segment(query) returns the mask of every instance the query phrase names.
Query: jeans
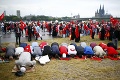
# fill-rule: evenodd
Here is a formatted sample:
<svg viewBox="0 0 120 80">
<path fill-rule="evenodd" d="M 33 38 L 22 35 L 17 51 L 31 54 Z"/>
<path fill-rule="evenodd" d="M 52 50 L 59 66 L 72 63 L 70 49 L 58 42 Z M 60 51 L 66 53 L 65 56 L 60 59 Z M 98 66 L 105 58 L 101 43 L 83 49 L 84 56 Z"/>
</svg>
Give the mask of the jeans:
<svg viewBox="0 0 120 80">
<path fill-rule="evenodd" d="M 87 35 L 86 36 L 90 34 L 90 31 L 88 30 L 86 31 L 85 29 L 83 35 L 83 36 Z"/>
<path fill-rule="evenodd" d="M 69 35 L 69 30 L 66 30 L 66 37 L 70 36 Z"/>
</svg>

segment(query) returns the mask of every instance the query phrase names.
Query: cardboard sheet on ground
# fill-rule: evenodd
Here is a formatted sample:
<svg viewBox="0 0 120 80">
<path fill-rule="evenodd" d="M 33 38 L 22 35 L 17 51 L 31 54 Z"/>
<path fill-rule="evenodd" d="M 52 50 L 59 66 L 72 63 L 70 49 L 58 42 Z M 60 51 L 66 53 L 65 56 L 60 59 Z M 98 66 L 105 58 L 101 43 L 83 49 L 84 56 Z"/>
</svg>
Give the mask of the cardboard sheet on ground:
<svg viewBox="0 0 120 80">
<path fill-rule="evenodd" d="M 34 67 L 27 69 L 26 72 L 34 72 L 35 70 L 35 65 Z M 12 70 L 13 73 L 19 71 L 16 66 L 17 65 L 15 65 Z"/>
</svg>

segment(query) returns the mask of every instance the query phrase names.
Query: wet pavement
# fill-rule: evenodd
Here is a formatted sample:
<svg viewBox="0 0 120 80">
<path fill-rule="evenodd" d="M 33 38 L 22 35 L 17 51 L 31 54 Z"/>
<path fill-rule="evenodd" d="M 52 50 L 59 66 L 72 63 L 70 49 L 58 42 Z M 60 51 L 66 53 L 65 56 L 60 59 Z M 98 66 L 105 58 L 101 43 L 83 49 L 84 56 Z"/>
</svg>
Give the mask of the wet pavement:
<svg viewBox="0 0 120 80">
<path fill-rule="evenodd" d="M 1 43 L 5 43 L 8 42 L 6 43 L 11 42 L 16 42 L 16 40 L 15 33 L 13 32 L 10 33 L 8 32 L 5 34 L 1 32 L 0 33 L 1 37 L 2 35 L 1 39 Z M 48 39 L 52 39 L 52 36 L 50 35 L 49 34 L 47 31 L 43 32 L 42 29 L 40 32 L 42 36 L 42 38 L 43 40 Z M 28 37 L 25 36 L 25 32 L 24 32 L 22 37 L 21 35 L 21 42 L 25 42 L 28 41 Z M 33 36 L 32 38 L 33 42 L 35 39 Z M 41 38 L 38 38 L 38 40 L 41 40 Z"/>
</svg>

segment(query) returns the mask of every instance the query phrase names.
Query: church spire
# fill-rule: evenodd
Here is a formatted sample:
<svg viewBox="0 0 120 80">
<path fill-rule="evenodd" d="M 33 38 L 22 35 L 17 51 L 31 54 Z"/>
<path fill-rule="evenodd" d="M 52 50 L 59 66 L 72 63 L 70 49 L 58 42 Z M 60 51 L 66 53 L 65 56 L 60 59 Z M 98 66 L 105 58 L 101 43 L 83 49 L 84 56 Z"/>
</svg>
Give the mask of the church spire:
<svg viewBox="0 0 120 80">
<path fill-rule="evenodd" d="M 104 10 L 104 4 L 102 9 Z"/>
<path fill-rule="evenodd" d="M 98 10 L 97 8 L 97 13 L 99 13 Z"/>
<path fill-rule="evenodd" d="M 101 9 L 101 3 L 100 5 L 100 11 Z"/>
<path fill-rule="evenodd" d="M 103 4 L 103 6 L 102 11 L 104 16 L 105 13 L 104 6 Z"/>
</svg>

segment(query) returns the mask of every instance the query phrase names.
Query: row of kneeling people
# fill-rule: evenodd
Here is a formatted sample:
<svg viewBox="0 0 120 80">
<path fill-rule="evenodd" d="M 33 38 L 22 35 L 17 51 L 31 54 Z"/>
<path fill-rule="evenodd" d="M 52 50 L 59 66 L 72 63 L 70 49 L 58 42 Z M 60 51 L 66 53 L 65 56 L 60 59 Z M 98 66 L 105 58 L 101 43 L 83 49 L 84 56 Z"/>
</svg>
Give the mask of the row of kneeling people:
<svg viewBox="0 0 120 80">
<path fill-rule="evenodd" d="M 112 42 L 106 43 L 108 44 L 102 43 L 98 44 L 98 46 L 95 42 L 91 42 L 90 45 L 87 45 L 86 42 L 80 42 L 80 45 L 78 45 L 75 43 L 68 44 L 66 43 L 61 43 L 60 46 L 57 42 L 53 42 L 50 46 L 47 42 L 41 42 L 40 44 L 37 42 L 32 42 L 31 45 L 29 45 L 26 43 L 21 43 L 19 47 L 15 47 L 11 45 L 9 45 L 6 47 L 6 51 L 5 56 L 7 58 L 13 58 L 19 55 L 23 52 L 27 52 L 31 53 L 32 58 L 34 58 L 38 56 L 43 56 L 48 55 L 49 57 L 50 58 L 55 57 L 53 58 L 66 57 L 72 57 L 77 56 L 81 58 L 81 57 L 85 55 L 85 56 L 90 57 L 95 56 L 99 57 L 103 57 L 107 55 L 108 56 L 113 56 L 118 55 L 118 52 L 117 52 L 115 47 L 113 43 Z"/>
<path fill-rule="evenodd" d="M 50 59 L 54 57 L 54 58 L 58 58 L 62 57 L 62 58 L 78 56 L 78 57 L 82 58 L 82 56 L 87 56 L 85 57 L 89 58 L 93 56 L 101 57 L 103 58 L 105 56 L 113 56 L 113 57 L 118 55 L 118 53 L 115 49 L 114 45 L 111 42 L 107 44 L 103 43 L 98 44 L 100 45 L 95 44 L 97 43 L 91 42 L 89 46 L 84 42 L 81 42 L 79 46 L 77 45 L 75 44 L 77 43 L 72 43 L 68 45 L 67 43 L 63 43 L 59 45 L 57 42 L 53 42 L 50 47 L 47 42 L 41 42 L 39 45 L 38 42 L 32 42 L 31 46 L 26 43 L 21 43 L 19 47 L 16 47 L 11 44 L 10 44 L 6 47 L 6 51 L 5 56 L 7 58 L 14 59 L 12 58 L 17 57 L 20 59 L 16 60 L 15 59 L 15 63 L 19 71 L 24 72 L 28 69 L 33 67 L 36 63 L 36 61 L 38 61 L 42 64 L 45 64 L 50 61 Z M 33 58 L 35 59 L 32 59 Z"/>
</svg>

